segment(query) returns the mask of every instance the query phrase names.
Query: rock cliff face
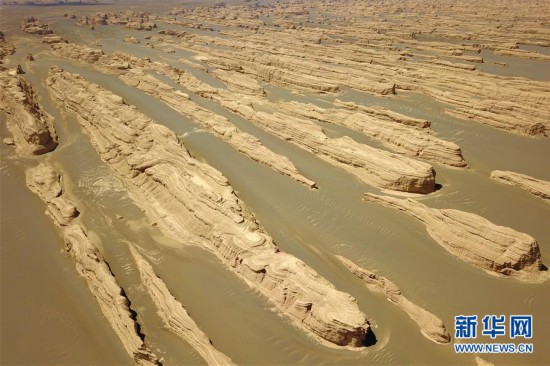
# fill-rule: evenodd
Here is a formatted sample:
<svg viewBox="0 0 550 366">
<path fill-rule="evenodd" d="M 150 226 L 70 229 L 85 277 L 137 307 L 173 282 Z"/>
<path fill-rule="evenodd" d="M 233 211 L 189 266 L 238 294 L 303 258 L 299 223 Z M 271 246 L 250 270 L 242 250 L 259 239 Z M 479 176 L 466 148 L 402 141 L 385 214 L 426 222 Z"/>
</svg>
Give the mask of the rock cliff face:
<svg viewBox="0 0 550 366">
<path fill-rule="evenodd" d="M 381 292 L 386 295 L 388 300 L 396 305 L 406 312 L 409 317 L 418 325 L 422 333 L 429 339 L 437 343 L 444 344 L 449 343 L 451 338 L 442 321 L 433 314 L 407 299 L 401 292 L 401 291 L 395 284 L 384 277 L 378 276 L 374 273 L 359 267 L 347 258 L 340 256 L 336 256 L 339 261 L 352 273 L 363 281 L 366 287 L 373 291 Z"/>
<path fill-rule="evenodd" d="M 135 261 L 143 284 L 146 290 L 152 298 L 157 310 L 158 314 L 163 321 L 166 328 L 191 345 L 197 352 L 204 359 L 208 365 L 234 365 L 230 358 L 215 349 L 208 337 L 201 331 L 197 325 L 189 315 L 183 306 L 171 293 L 163 281 L 155 273 L 153 268 L 134 248 L 130 247 L 130 250 Z"/>
<path fill-rule="evenodd" d="M 65 249 L 74 261 L 77 271 L 85 280 L 92 294 L 97 300 L 102 312 L 121 341 L 125 349 L 136 365 L 160 365 L 155 355 L 148 349 L 143 340 L 144 336 L 139 331 L 139 325 L 136 320 L 135 314 L 130 308 L 130 303 L 123 290 L 118 284 L 107 263 L 94 243 L 89 239 L 82 226 L 74 220 L 79 211 L 63 193 L 61 174 L 50 165 L 43 163 L 27 171 L 27 184 L 32 191 L 39 195 L 41 199 L 48 204 L 48 209 L 56 224 L 62 227 L 65 243 Z"/>
<path fill-rule="evenodd" d="M 7 115 L 7 127 L 13 137 L 17 152 L 24 155 L 29 154 L 42 154 L 53 150 L 57 145 L 57 138 L 54 128 L 52 118 L 41 108 L 36 95 L 31 85 L 21 77 L 9 74 L 5 71 L 0 71 L 0 109 L 4 111 Z"/>
<path fill-rule="evenodd" d="M 499 274 L 516 278 L 523 281 L 532 282 L 540 282 L 548 279 L 548 274 L 541 261 L 541 255 L 538 244 L 535 239 L 526 234 L 518 232 L 510 228 L 496 225 L 480 216 L 470 213 L 452 209 L 432 209 L 412 199 L 400 199 L 367 193 L 364 197 L 364 201 L 375 202 L 393 208 L 406 213 L 424 223 L 430 236 L 449 252 L 461 259 L 477 266 L 492 274 Z"/>
<path fill-rule="evenodd" d="M 15 48 L 12 43 L 6 40 L 4 33 L 0 30 L 0 65 L 4 64 L 6 60 L 5 61 L 6 57 L 15 53 Z"/>
<path fill-rule="evenodd" d="M 258 224 L 250 211 L 235 195 L 227 180 L 215 169 L 192 158 L 170 130 L 149 120 L 134 107 L 126 105 L 121 98 L 75 75 L 56 67 L 50 69 L 47 83 L 53 94 L 65 108 L 75 113 L 100 156 L 122 180 L 136 203 L 165 234 L 184 244 L 200 245 L 217 255 L 219 259 L 252 287 L 257 289 L 269 299 L 279 311 L 319 339 L 341 346 L 362 347 L 369 326 L 365 315 L 360 312 L 354 298 L 340 291 L 300 260 L 280 250 Z"/>
<path fill-rule="evenodd" d="M 550 182 L 534 178 L 526 175 L 508 171 L 500 171 L 496 170 L 492 172 L 490 178 L 502 183 L 516 186 L 522 189 L 526 190 L 532 194 L 541 198 L 550 204 Z"/>
<path fill-rule="evenodd" d="M 135 365 L 160 365 L 156 357 L 148 348 L 144 342 L 144 337 L 139 331 L 139 326 L 136 320 L 134 313 L 130 308 L 130 303 L 124 291 L 118 284 L 107 263 L 96 246 L 87 236 L 80 225 L 71 225 L 64 231 L 66 250 L 72 258 L 80 275 L 86 280 L 88 287 L 98 302 L 103 313 L 118 336 L 127 352 L 133 358 Z"/>
<path fill-rule="evenodd" d="M 482 72 L 483 57 L 477 55 L 483 50 L 492 50 L 490 54 L 548 62 L 549 56 L 539 52 L 520 49 L 519 44 L 525 44 L 548 47 L 548 33 L 534 28 L 534 21 L 518 20 L 516 13 L 525 11 L 525 7 L 491 4 L 507 15 L 507 19 L 500 18 L 498 27 L 480 25 L 489 18 L 494 19 L 494 13 L 483 11 L 471 14 L 471 8 L 463 5 L 461 9 L 445 4 L 437 4 L 440 13 L 454 14 L 446 17 L 445 23 L 424 17 L 421 23 L 402 17 L 402 9 L 418 14 L 428 14 L 428 5 L 393 3 L 395 13 L 375 3 L 355 2 L 346 6 L 330 5 L 331 27 L 317 26 L 293 12 L 283 14 L 277 5 L 270 9 L 261 9 L 264 20 L 260 21 L 256 12 L 241 8 L 237 19 L 222 10 L 214 9 L 209 13 L 194 9 L 186 13 L 186 20 L 193 17 L 220 26 L 223 37 L 202 34 L 182 33 L 176 28 L 159 42 L 200 55 L 205 63 L 211 67 L 231 73 L 235 72 L 269 83 L 304 93 L 340 93 L 349 88 L 377 96 L 398 94 L 406 90 L 426 95 L 446 104 L 445 109 L 450 114 L 514 133 L 528 135 L 545 135 L 550 127 L 549 112 L 544 107 L 549 103 L 548 82 L 497 76 L 494 71 Z M 316 9 L 320 14 L 328 11 L 323 2 L 310 2 L 306 5 L 296 3 L 283 5 L 302 11 Z M 196 22 L 183 23 L 170 17 L 163 17 L 159 22 L 177 26 L 196 27 Z M 387 28 L 379 19 L 400 24 L 399 28 Z M 459 24 L 464 31 L 459 32 L 449 24 Z M 372 19 L 366 19 L 358 14 L 371 14 Z M 326 23 L 326 19 L 318 19 L 318 23 Z"/>
</svg>

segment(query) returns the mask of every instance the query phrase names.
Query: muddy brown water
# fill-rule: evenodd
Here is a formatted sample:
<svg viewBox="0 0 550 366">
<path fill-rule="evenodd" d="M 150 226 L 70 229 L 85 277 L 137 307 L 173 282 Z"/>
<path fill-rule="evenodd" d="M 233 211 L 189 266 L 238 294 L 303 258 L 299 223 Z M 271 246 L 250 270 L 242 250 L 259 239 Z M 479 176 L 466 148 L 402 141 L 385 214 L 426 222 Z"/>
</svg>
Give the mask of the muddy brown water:
<svg viewBox="0 0 550 366">
<path fill-rule="evenodd" d="M 381 295 L 372 294 L 333 257 L 339 253 L 395 282 L 409 299 L 439 316 L 452 334 L 455 314 L 534 314 L 533 355 L 482 355 L 497 364 L 544 364 L 550 357 L 550 351 L 545 343 L 550 336 L 550 321 L 547 310 L 550 299 L 550 283 L 532 285 L 490 275 L 453 257 L 428 236 L 423 226 L 408 216 L 360 199 L 365 192 L 380 192 L 292 144 L 281 140 L 211 102 L 192 95 L 192 99 L 227 118 L 239 128 L 260 138 L 267 147 L 288 157 L 304 175 L 318 182 L 319 190 L 311 190 L 239 154 L 236 150 L 157 100 L 85 65 L 53 57 L 39 41 L 12 28 L 11 33 L 18 36 L 17 53 L 11 57 L 12 63 L 22 63 L 46 110 L 54 117 L 61 145 L 51 154 L 25 159 L 16 157 L 10 147 L 2 145 L 1 179 L 2 319 L 2 364 L 127 364 L 129 360 L 68 256 L 62 252 L 63 240 L 39 199 L 24 186 L 24 169 L 46 159 L 60 167 L 66 176 L 67 189 L 82 213 L 80 219 L 100 245 L 120 284 L 126 291 L 151 348 L 169 364 L 202 364 L 202 360 L 187 344 L 166 331 L 140 281 L 128 250 L 129 244 L 138 247 L 154 265 L 156 271 L 217 348 L 239 364 L 381 364 L 476 364 L 472 355 L 455 355 L 452 345 L 437 345 L 426 339 L 410 319 Z M 378 343 L 359 352 L 324 347 L 273 310 L 273 305 L 226 269 L 212 253 L 169 239 L 156 229 L 128 196 L 124 187 L 98 156 L 72 114 L 67 113 L 52 100 L 44 83 L 48 67 L 57 64 L 118 94 L 154 120 L 173 129 L 197 158 L 217 168 L 228 178 L 240 198 L 252 209 L 261 223 L 282 249 L 302 259 L 341 290 L 354 295 L 362 311 L 372 320 Z M 337 98 L 367 105 L 381 105 L 415 117 L 428 118 L 439 137 L 459 143 L 471 168 L 465 171 L 435 165 L 441 190 L 420 200 L 431 207 L 454 208 L 477 213 L 496 223 L 528 233 L 538 239 L 545 264 L 550 264 L 550 206 L 524 191 L 489 180 L 490 171 L 503 168 L 550 180 L 550 140 L 518 136 L 445 115 L 442 105 L 425 96 L 407 93 L 391 98 L 378 98 L 347 90 Z M 122 35 L 135 33 L 110 26 L 101 28 L 105 35 L 114 34 L 111 47 L 146 57 L 155 57 L 155 51 L 121 42 Z M 305 101 L 327 106 L 336 96 L 297 96 L 279 88 L 267 88 L 271 98 Z M 322 124 L 330 136 L 346 135 L 368 144 L 369 139 L 346 128 Z M 92 37 L 81 28 L 64 23 L 63 33 L 74 30 L 75 41 Z M 34 63 L 22 61 L 29 51 L 36 55 Z M 162 54 L 175 63 L 182 54 Z M 51 21 L 66 22 L 57 15 L 51 15 Z"/>
</svg>

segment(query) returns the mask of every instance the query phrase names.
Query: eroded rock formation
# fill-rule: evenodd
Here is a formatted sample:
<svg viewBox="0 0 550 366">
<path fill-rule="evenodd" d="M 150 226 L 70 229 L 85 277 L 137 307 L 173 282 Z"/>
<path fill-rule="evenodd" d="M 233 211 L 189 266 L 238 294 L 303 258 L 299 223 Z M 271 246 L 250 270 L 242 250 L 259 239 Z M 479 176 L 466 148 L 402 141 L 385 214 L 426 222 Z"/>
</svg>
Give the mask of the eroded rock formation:
<svg viewBox="0 0 550 366">
<path fill-rule="evenodd" d="M 75 263 L 76 269 L 85 280 L 89 289 L 98 302 L 102 312 L 110 324 L 130 356 L 136 365 L 160 365 L 156 357 L 148 348 L 143 340 L 144 336 L 138 331 L 139 327 L 135 313 L 131 310 L 129 301 L 124 291 L 118 284 L 107 263 L 97 247 L 88 236 L 80 223 L 72 221 L 78 215 L 78 211 L 71 201 L 63 194 L 62 175 L 53 166 L 43 163 L 34 168 L 28 169 L 26 177 L 28 187 L 47 203 L 49 212 L 56 224 L 62 227 L 67 252 Z"/>
<path fill-rule="evenodd" d="M 391 150 L 408 156 L 421 158 L 427 161 L 435 162 L 455 167 L 466 167 L 467 165 L 462 156 L 460 147 L 454 143 L 442 140 L 435 136 L 432 130 L 428 128 L 427 121 L 420 121 L 416 119 L 412 119 L 394 112 L 366 108 L 350 103 L 341 103 L 348 108 L 326 109 L 314 105 L 296 102 L 279 102 L 280 109 L 290 114 L 324 122 L 340 125 L 363 133 L 372 138 L 381 142 Z M 409 125 L 423 123 L 424 128 L 416 128 Z"/>
<path fill-rule="evenodd" d="M 430 208 L 412 199 L 399 199 L 391 197 L 367 193 L 364 197 L 365 201 L 378 203 L 409 214 L 424 224 L 430 236 L 444 248 L 451 253 L 461 259 L 477 266 L 492 274 L 499 274 L 516 278 L 523 281 L 532 282 L 540 282 L 548 279 L 548 273 L 541 261 L 541 254 L 537 241 L 527 234 L 518 232 L 510 228 L 496 225 L 480 216 L 470 213 L 453 209 L 436 209 Z"/>
<path fill-rule="evenodd" d="M 61 178 L 61 174 L 55 170 L 52 166 L 42 163 L 36 167 L 28 170 L 26 179 L 28 187 L 42 198 L 42 200 L 48 204 L 48 213 L 59 226 L 68 226 L 80 214 L 74 204 L 63 195 Z"/>
<path fill-rule="evenodd" d="M 259 139 L 236 128 L 229 120 L 206 109 L 191 101 L 188 95 L 176 90 L 152 75 L 147 74 L 140 69 L 140 64 L 136 62 L 134 58 L 129 58 L 121 54 L 113 56 L 108 56 L 98 49 L 72 44 L 60 44 L 52 46 L 57 52 L 74 59 L 95 64 L 104 71 L 111 72 L 116 72 L 125 83 L 159 99 L 173 109 L 182 114 L 191 118 L 228 143 L 240 152 L 252 159 L 270 167 L 274 170 L 312 188 L 315 187 L 315 182 L 303 176 L 292 163 L 289 159 L 282 155 L 275 153 L 264 146 Z"/>
<path fill-rule="evenodd" d="M 502 171 L 496 170 L 492 172 L 490 178 L 502 183 L 516 186 L 522 189 L 526 190 L 532 194 L 541 198 L 550 204 L 550 182 L 534 178 L 527 175 L 522 174 L 508 171 Z"/>
<path fill-rule="evenodd" d="M 0 109 L 4 111 L 7 115 L 7 126 L 9 131 L 12 135 L 18 153 L 23 154 L 42 154 L 52 150 L 57 146 L 57 137 L 54 128 L 52 118 L 43 110 L 38 101 L 38 99 L 32 86 L 23 78 L 15 75 L 11 75 L 5 71 L 0 71 Z"/>
<path fill-rule="evenodd" d="M 196 244 L 208 249 L 252 287 L 257 289 L 271 301 L 277 309 L 318 339 L 342 346 L 358 347 L 362 345 L 369 326 L 365 315 L 360 312 L 354 298 L 340 291 L 300 260 L 280 250 L 257 223 L 252 213 L 235 195 L 227 180 L 216 170 L 192 158 L 172 131 L 151 121 L 134 107 L 126 105 L 121 98 L 75 75 L 55 67 L 50 69 L 47 83 L 53 95 L 65 108 L 75 113 L 99 155 L 122 180 L 134 201 L 165 234 L 183 244 Z"/>
<path fill-rule="evenodd" d="M 113 328 L 127 352 L 132 358 L 136 365 L 160 365 L 156 357 L 148 348 L 144 342 L 144 335 L 138 332 L 139 327 L 137 322 L 135 313 L 130 309 L 130 303 L 124 291 L 118 284 L 107 263 L 96 246 L 88 237 L 80 225 L 71 225 L 64 230 L 66 250 L 74 261 L 78 272 L 86 281 L 90 290 L 98 302 L 103 313 Z"/>
<path fill-rule="evenodd" d="M 43 23 L 34 17 L 28 17 L 23 19 L 23 22 L 20 28 L 23 31 L 30 34 L 44 35 L 53 34 L 53 30 L 51 30 L 48 24 Z"/>
<path fill-rule="evenodd" d="M 438 317 L 412 302 L 405 297 L 397 286 L 386 278 L 376 275 L 375 273 L 359 267 L 347 258 L 337 255 L 337 259 L 352 273 L 363 281 L 366 287 L 373 291 L 381 292 L 386 295 L 388 300 L 396 305 L 406 312 L 409 317 L 418 325 L 422 333 L 429 339 L 437 343 L 445 344 L 450 342 L 451 338 L 443 323 Z"/>
<path fill-rule="evenodd" d="M 130 251 L 134 259 L 144 287 L 151 297 L 157 309 L 158 314 L 164 323 L 166 328 L 191 345 L 207 363 L 209 365 L 234 365 L 230 358 L 215 349 L 208 337 L 206 336 L 189 315 L 182 304 L 172 295 L 164 282 L 155 273 L 153 268 L 134 248 L 130 247 Z"/>
</svg>

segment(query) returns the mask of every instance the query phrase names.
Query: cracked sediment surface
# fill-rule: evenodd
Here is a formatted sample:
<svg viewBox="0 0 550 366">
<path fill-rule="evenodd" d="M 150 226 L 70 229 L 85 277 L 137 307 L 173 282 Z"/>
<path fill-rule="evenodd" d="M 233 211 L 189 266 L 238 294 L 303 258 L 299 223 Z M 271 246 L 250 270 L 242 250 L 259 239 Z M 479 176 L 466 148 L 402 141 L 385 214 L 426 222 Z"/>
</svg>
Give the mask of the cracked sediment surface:
<svg viewBox="0 0 550 366">
<path fill-rule="evenodd" d="M 461 259 L 477 266 L 488 272 L 513 277 L 526 282 L 540 282 L 548 279 L 548 274 L 541 261 L 541 254 L 537 241 L 529 235 L 503 226 L 499 226 L 478 215 L 454 209 L 438 209 L 430 208 L 412 199 L 402 199 L 367 193 L 364 197 L 365 201 L 377 203 L 407 213 L 423 223 L 431 237 L 449 252 Z"/>
<path fill-rule="evenodd" d="M 235 195 L 227 180 L 216 170 L 192 158 L 170 130 L 153 122 L 133 107 L 126 105 L 121 98 L 75 75 L 55 67 L 50 69 L 47 83 L 54 96 L 69 110 L 75 113 L 99 155 L 123 181 L 135 202 L 164 233 L 183 244 L 195 244 L 207 248 L 251 286 L 269 298 L 276 308 L 310 333 L 321 339 L 340 346 L 361 347 L 369 327 L 365 314 L 360 312 L 354 298 L 340 291 L 300 260 L 279 250 L 267 233 L 261 229 L 250 211 Z"/>
<path fill-rule="evenodd" d="M 382 292 L 387 298 L 391 302 L 395 304 L 405 312 L 419 327 L 423 335 L 434 342 L 441 344 L 446 344 L 450 342 L 451 338 L 444 324 L 438 317 L 407 299 L 396 285 L 385 277 L 379 276 L 373 272 L 362 268 L 358 266 L 347 258 L 338 255 L 337 258 L 350 272 L 362 280 L 367 288 L 373 291 Z"/>
<path fill-rule="evenodd" d="M 491 173 L 490 178 L 502 183 L 515 186 L 527 191 L 532 194 L 539 197 L 549 204 L 550 202 L 550 182 L 534 178 L 530 176 L 523 174 L 507 171 L 502 171 L 496 170 Z"/>
<path fill-rule="evenodd" d="M 160 365 L 156 357 L 148 348 L 144 342 L 144 336 L 139 331 L 140 326 L 137 322 L 135 313 L 130 309 L 130 302 L 124 291 L 118 284 L 116 279 L 109 266 L 96 245 L 88 236 L 84 228 L 77 222 L 73 221 L 78 213 L 77 209 L 63 193 L 62 182 L 62 175 L 51 165 L 43 163 L 27 171 L 27 185 L 34 192 L 48 205 L 49 212 L 56 224 L 62 227 L 65 244 L 65 250 L 73 260 L 77 271 L 85 280 L 90 291 L 97 301 L 105 317 L 122 343 L 126 351 L 137 365 Z"/>
</svg>

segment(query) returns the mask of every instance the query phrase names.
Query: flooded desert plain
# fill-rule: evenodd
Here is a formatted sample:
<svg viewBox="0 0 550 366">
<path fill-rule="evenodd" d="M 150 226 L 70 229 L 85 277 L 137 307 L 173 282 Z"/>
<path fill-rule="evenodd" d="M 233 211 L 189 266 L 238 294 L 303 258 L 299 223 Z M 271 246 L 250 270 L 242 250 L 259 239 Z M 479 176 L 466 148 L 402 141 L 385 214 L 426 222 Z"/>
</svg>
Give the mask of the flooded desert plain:
<svg viewBox="0 0 550 366">
<path fill-rule="evenodd" d="M 66 2 L 5 0 L 0 6 L 0 69 L 1 365 L 30 365 L 547 365 L 550 361 L 550 139 L 550 3 L 542 1 L 338 1 L 162 1 Z"/>
</svg>

